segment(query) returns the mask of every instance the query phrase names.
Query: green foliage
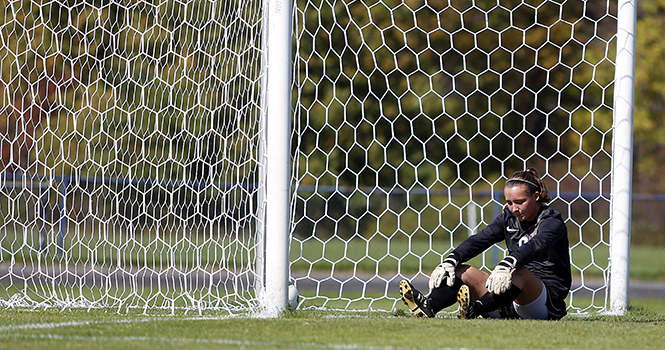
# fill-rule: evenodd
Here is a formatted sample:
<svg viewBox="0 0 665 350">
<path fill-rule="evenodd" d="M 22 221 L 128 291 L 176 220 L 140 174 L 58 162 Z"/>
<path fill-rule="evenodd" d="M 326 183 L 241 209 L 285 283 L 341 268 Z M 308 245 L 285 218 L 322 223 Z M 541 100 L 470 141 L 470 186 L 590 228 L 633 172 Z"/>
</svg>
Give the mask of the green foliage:
<svg viewBox="0 0 665 350">
<path fill-rule="evenodd" d="M 595 123 L 611 114 L 603 92 L 613 81 L 611 59 L 606 56 L 604 42 L 591 40 L 595 29 L 589 20 L 605 15 L 596 8 L 577 1 L 534 7 L 514 2 L 500 7 L 490 1 L 476 2 L 476 6 L 486 10 L 487 15 L 475 8 L 460 14 L 468 6 L 464 4 L 421 7 L 419 2 L 403 2 L 396 5 L 310 1 L 300 3 L 296 34 L 296 55 L 300 156 L 309 173 L 301 181 L 305 184 L 338 182 L 344 185 L 349 184 L 432 188 L 444 184 L 454 186 L 456 179 L 494 181 L 504 167 L 521 168 L 518 158 L 529 159 L 537 150 L 544 157 L 556 156 L 556 144 L 561 141 L 561 152 L 570 156 L 581 149 L 597 149 L 611 122 Z M 611 23 L 602 23 L 598 36 L 611 38 Z M 579 134 L 566 132 L 572 120 Z M 491 155 L 493 159 L 482 162 L 482 174 L 478 172 L 478 163 Z M 328 164 L 317 160 L 330 155 Z M 572 24 L 577 18 L 582 22 L 573 29 Z M 608 68 L 596 71 L 593 66 Z M 590 111 L 604 115 L 594 117 Z"/>
<path fill-rule="evenodd" d="M 665 149 L 665 130 L 662 116 L 665 109 L 665 70 L 661 63 L 661 58 L 665 53 L 665 44 L 662 39 L 662 34 L 665 29 L 665 2 L 660 0 L 646 1 L 638 3 L 638 14 L 636 42 L 635 93 L 634 125 L 635 161 L 634 159 L 636 177 L 635 186 L 640 192 L 655 193 L 662 193 L 665 189 L 665 181 L 663 181 L 661 160 Z M 662 227 L 662 219 L 658 219 L 658 223 Z"/>
<path fill-rule="evenodd" d="M 637 51 L 636 63 L 636 97 L 635 120 L 635 135 L 638 143 L 660 143 L 664 138 L 661 115 L 663 108 L 662 101 L 665 94 L 665 70 L 659 63 L 659 58 L 665 54 L 665 45 L 661 39 L 661 34 L 665 28 L 665 1 L 658 0 L 639 3 L 639 18 L 637 25 L 636 47 Z"/>
<path fill-rule="evenodd" d="M 259 49 L 251 42 L 259 42 L 258 9 L 239 1 L 226 1 L 215 8 L 208 2 L 195 1 L 187 6 L 174 1 L 148 2 L 114 2 L 104 6 L 101 1 L 83 4 L 52 2 L 43 5 L 32 1 L 11 1 L 0 21 L 4 40 L 0 46 L 0 58 L 5 102 L 15 108 L 0 111 L 9 114 L 7 129 L 10 143 L 20 142 L 13 138 L 26 114 L 30 115 L 30 134 L 39 144 L 39 148 L 17 147 L 15 157 L 25 159 L 24 163 L 14 164 L 4 155 L 0 168 L 38 172 L 45 171 L 30 165 L 37 163 L 59 174 L 81 173 L 93 176 L 223 181 L 238 171 L 250 177 L 254 169 L 244 165 L 255 151 L 258 110 L 249 103 L 258 99 L 260 91 L 253 85 L 260 73 Z M 246 9 L 238 16 L 229 16 L 231 5 Z M 244 134 L 232 132 L 235 123 L 244 124 Z M 40 110 L 26 110 L 31 103 L 39 104 Z"/>
<path fill-rule="evenodd" d="M 423 4 L 417 1 L 381 2 L 304 1 L 297 3 L 295 35 L 296 101 L 295 130 L 297 134 L 295 156 L 298 183 L 302 186 L 346 186 L 350 189 L 366 187 L 375 191 L 358 200 L 354 196 L 335 193 L 329 197 L 305 198 L 306 204 L 297 204 L 297 234 L 326 236 L 339 231 L 345 238 L 358 234 L 368 237 L 375 233 L 376 210 L 364 215 L 368 207 L 389 208 L 392 194 L 404 192 L 410 205 L 445 210 L 447 204 L 422 203 L 410 195 L 414 192 L 466 188 L 491 189 L 505 173 L 522 168 L 525 163 L 544 169 L 566 187 L 589 174 L 591 156 L 594 176 L 604 177 L 609 171 L 613 59 L 609 54 L 616 22 L 601 5 L 580 1 L 527 3 L 515 1 L 504 2 L 476 1 L 473 8 L 466 3 Z M 376 186 L 389 194 L 377 193 Z"/>
<path fill-rule="evenodd" d="M 0 147 L 1 151 L 0 170 L 11 177 L 13 173 L 37 174 L 27 180 L 47 178 L 52 189 L 38 196 L 56 198 L 65 191 L 68 208 L 58 208 L 55 199 L 47 204 L 52 225 L 68 209 L 69 219 L 80 223 L 92 211 L 104 224 L 97 221 L 92 225 L 111 227 L 114 232 L 127 232 L 138 226 L 161 226 L 173 231 L 194 227 L 205 230 L 213 224 L 205 220 L 224 212 L 230 221 L 217 223 L 243 229 L 257 189 L 245 184 L 257 176 L 259 136 L 261 55 L 261 7 L 255 3 L 235 0 L 214 3 L 207 1 L 113 1 L 62 1 L 46 2 L 21 0 L 7 2 L 0 15 L 0 103 Z M 18 217 L 34 215 L 24 207 L 10 218 L 3 194 L 1 214 L 23 225 L 30 225 Z M 35 198 L 13 198 L 29 202 Z"/>
</svg>

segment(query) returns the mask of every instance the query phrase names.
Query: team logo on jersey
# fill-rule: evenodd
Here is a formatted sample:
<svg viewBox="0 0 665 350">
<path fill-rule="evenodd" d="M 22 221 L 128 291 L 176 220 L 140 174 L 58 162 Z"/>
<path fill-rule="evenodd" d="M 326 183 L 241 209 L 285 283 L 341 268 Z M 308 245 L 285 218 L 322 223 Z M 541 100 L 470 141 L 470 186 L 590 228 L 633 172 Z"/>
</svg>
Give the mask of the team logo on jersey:
<svg viewBox="0 0 665 350">
<path fill-rule="evenodd" d="M 518 228 L 514 228 L 509 226 L 505 229 L 510 233 L 515 233 L 519 231 L 519 229 Z"/>
</svg>

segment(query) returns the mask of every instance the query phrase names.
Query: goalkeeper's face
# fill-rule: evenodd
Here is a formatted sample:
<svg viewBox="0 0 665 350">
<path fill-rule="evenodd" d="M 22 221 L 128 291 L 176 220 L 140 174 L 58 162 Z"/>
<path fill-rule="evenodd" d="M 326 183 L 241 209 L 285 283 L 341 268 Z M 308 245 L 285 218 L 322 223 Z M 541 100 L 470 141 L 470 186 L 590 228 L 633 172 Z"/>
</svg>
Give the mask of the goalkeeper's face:
<svg viewBox="0 0 665 350">
<path fill-rule="evenodd" d="M 542 205 L 538 200 L 539 198 L 539 192 L 534 192 L 533 194 L 529 194 L 527 185 L 515 185 L 517 186 L 505 187 L 504 190 L 504 195 L 509 209 L 518 220 L 523 221 L 534 221 L 537 217 L 539 211 Z"/>
</svg>

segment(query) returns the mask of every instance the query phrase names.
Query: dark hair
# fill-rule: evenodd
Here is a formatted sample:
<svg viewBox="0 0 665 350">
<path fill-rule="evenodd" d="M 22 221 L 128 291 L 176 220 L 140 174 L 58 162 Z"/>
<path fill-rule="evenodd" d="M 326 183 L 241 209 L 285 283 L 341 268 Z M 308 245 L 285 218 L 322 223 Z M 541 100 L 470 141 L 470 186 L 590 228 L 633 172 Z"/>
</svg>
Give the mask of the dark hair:
<svg viewBox="0 0 665 350">
<path fill-rule="evenodd" d="M 537 171 L 533 168 L 528 168 L 523 171 L 518 171 L 512 174 L 510 178 L 506 181 L 505 187 L 513 187 L 519 185 L 526 185 L 527 190 L 529 194 L 532 194 L 539 191 L 539 197 L 538 202 L 543 203 L 547 203 L 553 199 L 549 196 L 549 192 L 546 186 L 539 176 Z"/>
</svg>

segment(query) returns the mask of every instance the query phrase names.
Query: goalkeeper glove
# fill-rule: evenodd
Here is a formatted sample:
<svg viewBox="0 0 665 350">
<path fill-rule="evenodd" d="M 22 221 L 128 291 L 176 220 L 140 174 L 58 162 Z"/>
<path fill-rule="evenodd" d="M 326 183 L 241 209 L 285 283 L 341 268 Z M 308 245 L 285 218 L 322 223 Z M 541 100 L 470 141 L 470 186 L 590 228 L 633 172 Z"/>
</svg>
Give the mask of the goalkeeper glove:
<svg viewBox="0 0 665 350">
<path fill-rule="evenodd" d="M 501 294 L 507 291 L 511 287 L 512 283 L 512 272 L 515 268 L 516 262 L 517 264 L 517 259 L 511 256 L 507 256 L 500 262 L 499 262 L 490 275 L 485 284 L 489 292 L 496 294 Z"/>
<path fill-rule="evenodd" d="M 429 285 L 430 290 L 440 287 L 444 280 L 449 287 L 453 286 L 455 279 L 455 272 L 458 262 L 451 253 L 443 262 L 436 267 L 432 273 L 430 278 Z"/>
</svg>

